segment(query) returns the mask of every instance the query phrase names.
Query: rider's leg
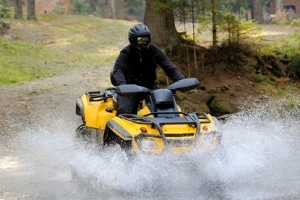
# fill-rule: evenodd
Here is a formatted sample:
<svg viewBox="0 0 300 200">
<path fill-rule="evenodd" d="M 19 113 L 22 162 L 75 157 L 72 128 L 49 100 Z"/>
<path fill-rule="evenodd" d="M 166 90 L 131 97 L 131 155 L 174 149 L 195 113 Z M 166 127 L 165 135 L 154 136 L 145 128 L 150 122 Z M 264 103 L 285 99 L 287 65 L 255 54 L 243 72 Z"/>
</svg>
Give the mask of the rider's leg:
<svg viewBox="0 0 300 200">
<path fill-rule="evenodd" d="M 129 98 L 118 95 L 117 97 L 118 105 L 117 115 L 122 114 L 136 114 L 137 112 L 139 101 L 139 99 L 137 98 Z"/>
</svg>

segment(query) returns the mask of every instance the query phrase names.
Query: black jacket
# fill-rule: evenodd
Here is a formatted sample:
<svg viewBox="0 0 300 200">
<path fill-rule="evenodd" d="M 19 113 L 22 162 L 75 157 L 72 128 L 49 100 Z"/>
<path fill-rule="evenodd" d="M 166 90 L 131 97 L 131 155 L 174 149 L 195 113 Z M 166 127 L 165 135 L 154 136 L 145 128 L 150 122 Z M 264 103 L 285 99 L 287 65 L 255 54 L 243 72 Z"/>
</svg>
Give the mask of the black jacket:
<svg viewBox="0 0 300 200">
<path fill-rule="evenodd" d="M 143 53 L 139 53 L 133 45 L 129 45 L 120 51 L 120 54 L 116 60 L 114 67 L 112 76 L 115 80 L 117 85 L 128 84 L 135 84 L 146 87 L 151 89 L 156 87 L 156 69 L 158 65 L 162 68 L 169 78 L 175 81 L 185 78 L 183 74 L 175 67 L 166 55 L 156 46 L 151 44 L 148 50 L 144 51 Z"/>
</svg>

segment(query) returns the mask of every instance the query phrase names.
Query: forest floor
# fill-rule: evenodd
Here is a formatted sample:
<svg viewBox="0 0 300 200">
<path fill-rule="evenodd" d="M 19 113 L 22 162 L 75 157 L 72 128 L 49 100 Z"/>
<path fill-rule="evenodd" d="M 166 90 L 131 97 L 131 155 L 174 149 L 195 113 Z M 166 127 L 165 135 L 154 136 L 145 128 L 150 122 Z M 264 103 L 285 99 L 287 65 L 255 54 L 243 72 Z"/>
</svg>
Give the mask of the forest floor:
<svg viewBox="0 0 300 200">
<path fill-rule="evenodd" d="M 284 76 L 278 77 L 274 76 L 270 71 L 279 66 L 274 66 L 274 63 L 282 62 L 274 58 L 267 60 L 264 64 L 271 70 L 265 74 L 266 76 L 261 80 L 255 79 L 261 74 L 257 74 L 254 68 L 247 65 L 248 63 L 241 67 L 248 70 L 231 70 L 227 68 L 228 63 L 226 61 L 218 63 L 213 73 L 211 68 L 215 68 L 211 65 L 199 66 L 198 74 L 200 74 L 201 78 L 200 90 L 194 91 L 189 95 L 189 99 L 186 100 L 187 104 L 184 108 L 200 109 L 211 113 L 216 116 L 237 112 L 243 109 L 249 109 L 263 106 L 273 101 L 279 101 L 286 100 L 287 105 L 299 97 L 300 91 L 300 82 Z M 291 39 L 292 35 L 300 30 L 300 27 L 292 26 L 270 25 L 264 25 L 259 32 L 262 39 L 257 48 L 260 48 L 260 45 L 276 44 L 282 41 L 287 41 Z M 204 32 L 200 37 L 204 40 L 210 37 L 208 32 Z M 214 56 L 207 56 L 206 63 L 213 63 Z M 226 51 L 219 51 L 219 56 L 226 57 Z M 255 55 L 250 54 L 247 59 L 251 62 L 251 59 L 255 60 Z M 216 108 L 207 108 L 208 105 L 211 100 Z M 211 42 L 209 41 L 203 45 L 208 49 Z M 228 113 L 220 111 L 221 109 L 230 111 Z M 195 74 L 195 68 L 190 74 Z M 198 102 L 191 104 L 189 102 Z"/>
</svg>

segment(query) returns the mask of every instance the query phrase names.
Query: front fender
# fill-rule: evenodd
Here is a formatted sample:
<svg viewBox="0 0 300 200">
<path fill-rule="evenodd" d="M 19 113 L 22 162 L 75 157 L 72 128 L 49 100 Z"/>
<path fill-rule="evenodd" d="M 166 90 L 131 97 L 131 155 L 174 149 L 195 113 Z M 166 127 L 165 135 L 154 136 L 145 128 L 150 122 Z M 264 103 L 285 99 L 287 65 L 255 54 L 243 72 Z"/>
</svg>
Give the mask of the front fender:
<svg viewBox="0 0 300 200">
<path fill-rule="evenodd" d="M 121 126 L 115 121 L 113 119 L 107 122 L 107 126 L 108 128 L 122 139 L 126 141 L 128 141 L 132 140 L 132 136 Z"/>
</svg>

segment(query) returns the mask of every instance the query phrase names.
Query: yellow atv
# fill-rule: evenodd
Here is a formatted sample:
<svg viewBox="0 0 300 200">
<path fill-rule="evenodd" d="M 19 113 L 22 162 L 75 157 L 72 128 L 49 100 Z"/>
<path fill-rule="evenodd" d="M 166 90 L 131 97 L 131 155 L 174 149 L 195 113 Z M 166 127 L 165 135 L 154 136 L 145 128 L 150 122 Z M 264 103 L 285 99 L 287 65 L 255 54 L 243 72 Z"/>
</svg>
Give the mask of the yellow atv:
<svg viewBox="0 0 300 200">
<path fill-rule="evenodd" d="M 188 113 L 181 111 L 180 107 L 176 104 L 175 95 L 176 91 L 186 92 L 197 87 L 200 82 L 194 78 L 187 78 L 174 83 L 164 89 L 151 90 L 137 85 L 123 85 L 116 87 L 108 88 L 102 91 L 94 91 L 83 94 L 76 102 L 76 114 L 82 117 L 83 124 L 76 129 L 77 136 L 99 144 L 105 146 L 118 144 L 122 148 L 128 152 L 138 154 L 143 152 L 154 153 L 161 153 L 164 151 L 169 150 L 180 153 L 184 153 L 196 148 L 203 149 L 214 149 L 220 143 L 221 135 L 218 129 L 218 120 L 209 114 L 202 112 L 192 112 Z M 116 112 L 118 104 L 116 95 L 122 95 L 130 98 L 138 94 L 145 94 L 146 98 L 140 102 L 139 109 L 137 115 L 133 114 L 121 114 L 116 117 Z"/>
</svg>

